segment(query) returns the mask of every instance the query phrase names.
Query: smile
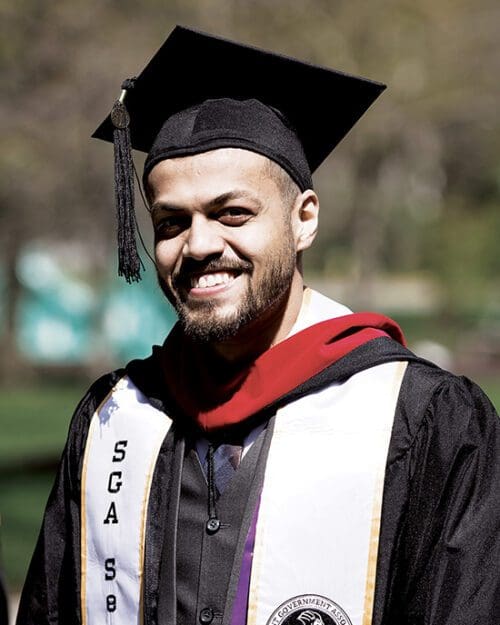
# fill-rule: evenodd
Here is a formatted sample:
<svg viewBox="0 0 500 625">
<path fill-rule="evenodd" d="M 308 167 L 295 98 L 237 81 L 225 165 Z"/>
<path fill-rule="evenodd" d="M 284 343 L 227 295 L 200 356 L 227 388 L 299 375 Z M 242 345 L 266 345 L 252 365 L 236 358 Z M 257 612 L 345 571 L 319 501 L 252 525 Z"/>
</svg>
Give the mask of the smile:
<svg viewBox="0 0 500 625">
<path fill-rule="evenodd" d="M 234 281 L 237 276 L 232 272 L 222 271 L 224 272 L 208 273 L 191 277 L 190 284 L 191 288 L 196 289 L 206 289 L 215 287 L 228 285 Z"/>
</svg>

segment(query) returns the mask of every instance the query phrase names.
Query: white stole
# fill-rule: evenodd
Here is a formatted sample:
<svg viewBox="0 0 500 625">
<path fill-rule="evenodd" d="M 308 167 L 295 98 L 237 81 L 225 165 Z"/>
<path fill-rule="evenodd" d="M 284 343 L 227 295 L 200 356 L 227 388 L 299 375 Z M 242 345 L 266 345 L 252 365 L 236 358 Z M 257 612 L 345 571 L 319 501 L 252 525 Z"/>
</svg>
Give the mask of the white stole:
<svg viewBox="0 0 500 625">
<path fill-rule="evenodd" d="M 139 625 L 142 621 L 142 589 L 146 519 L 151 481 L 159 450 L 172 421 L 162 412 L 153 408 L 145 397 L 128 378 L 123 377 L 94 414 L 89 429 L 82 471 L 81 536 L 82 577 L 81 586 L 82 625 Z"/>
<path fill-rule="evenodd" d="M 267 463 L 259 513 L 250 587 L 248 625 L 277 625 L 295 622 L 305 625 L 328 625 L 328 618 L 337 625 L 371 625 L 384 472 L 396 404 L 407 363 L 395 362 L 376 366 L 354 375 L 341 385 L 333 385 L 298 400 L 278 412 Z"/>
</svg>

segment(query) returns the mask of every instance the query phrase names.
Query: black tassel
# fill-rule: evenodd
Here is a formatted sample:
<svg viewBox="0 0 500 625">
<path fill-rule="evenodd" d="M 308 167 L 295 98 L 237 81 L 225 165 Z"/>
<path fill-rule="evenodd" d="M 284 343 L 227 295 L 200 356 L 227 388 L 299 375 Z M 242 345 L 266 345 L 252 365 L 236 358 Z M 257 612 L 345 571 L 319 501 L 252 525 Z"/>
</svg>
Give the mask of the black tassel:
<svg viewBox="0 0 500 625">
<path fill-rule="evenodd" d="M 118 269 L 118 274 L 125 277 L 128 283 L 141 280 L 141 271 L 144 267 L 137 250 L 136 233 L 136 220 L 134 204 L 134 173 L 131 149 L 131 143 L 129 126 L 130 118 L 124 102 L 126 91 L 134 86 L 133 78 L 123 82 L 121 98 L 115 102 L 111 114 L 111 120 L 113 124 L 115 201 L 116 200 L 118 249 L 119 262 Z"/>
</svg>

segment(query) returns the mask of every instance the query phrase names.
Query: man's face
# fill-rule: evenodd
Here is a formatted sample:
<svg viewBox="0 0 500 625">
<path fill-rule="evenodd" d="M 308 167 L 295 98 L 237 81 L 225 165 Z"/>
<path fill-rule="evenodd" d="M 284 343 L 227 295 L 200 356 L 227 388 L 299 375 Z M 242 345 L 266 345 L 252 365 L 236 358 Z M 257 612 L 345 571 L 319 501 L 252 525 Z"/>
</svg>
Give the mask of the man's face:
<svg viewBox="0 0 500 625">
<path fill-rule="evenodd" d="M 192 156 L 163 161 L 154 167 L 148 179 L 152 218 L 155 235 L 155 253 L 160 286 L 177 311 L 186 334 L 198 340 L 221 341 L 234 336 L 245 326 L 268 315 L 284 306 L 296 267 L 297 238 L 292 225 L 291 207 L 285 205 L 280 189 L 271 175 L 267 159 L 250 151 L 227 148 Z"/>
</svg>

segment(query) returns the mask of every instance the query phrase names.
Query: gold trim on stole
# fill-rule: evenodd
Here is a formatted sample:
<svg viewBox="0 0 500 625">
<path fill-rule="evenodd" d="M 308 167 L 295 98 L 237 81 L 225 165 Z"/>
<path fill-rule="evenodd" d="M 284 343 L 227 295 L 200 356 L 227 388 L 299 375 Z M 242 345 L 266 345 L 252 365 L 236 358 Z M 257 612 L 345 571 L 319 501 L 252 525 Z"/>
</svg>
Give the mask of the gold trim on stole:
<svg viewBox="0 0 500 625">
<path fill-rule="evenodd" d="M 90 453 L 90 448 L 88 442 L 96 426 L 96 418 L 102 408 L 107 402 L 117 387 L 124 378 L 122 377 L 106 395 L 92 415 L 85 445 L 85 451 L 82 466 L 80 518 L 81 524 L 80 549 L 81 550 L 80 557 L 81 565 L 80 580 L 81 584 L 80 599 L 82 625 L 87 625 L 86 594 L 87 566 L 87 561 L 86 557 L 87 549 L 86 503 L 86 486 L 88 457 Z"/>
<path fill-rule="evenodd" d="M 365 600 L 362 625 L 372 625 L 372 620 L 374 603 L 377 565 L 380 532 L 382 512 L 382 506 L 385 477 L 385 462 L 383 467 L 381 467 L 376 479 L 373 506 L 371 530 L 370 536 L 365 595 Z M 398 396 L 401 386 L 402 380 L 408 364 L 407 362 L 401 362 L 394 380 L 393 392 Z"/>
</svg>

